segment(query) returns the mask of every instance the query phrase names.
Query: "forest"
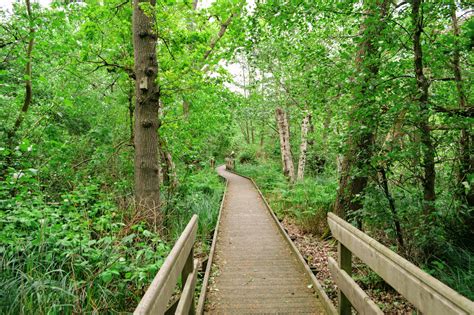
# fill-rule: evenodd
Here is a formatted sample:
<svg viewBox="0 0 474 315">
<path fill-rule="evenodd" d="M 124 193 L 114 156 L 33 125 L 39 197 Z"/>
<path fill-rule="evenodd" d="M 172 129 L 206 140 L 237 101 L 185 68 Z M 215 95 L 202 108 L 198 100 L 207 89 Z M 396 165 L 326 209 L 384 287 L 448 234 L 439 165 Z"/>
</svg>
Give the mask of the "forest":
<svg viewBox="0 0 474 315">
<path fill-rule="evenodd" d="M 336 294 L 325 261 L 336 249 L 325 218 L 332 211 L 467 298 L 474 300 L 474 75 L 474 6 L 466 0 L 165 0 L 53 0 L 49 1 L 15 0 L 0 2 L 0 314 L 132 313 L 193 213 L 200 217 L 195 256 L 204 258 L 209 252 L 225 184 L 214 168 L 234 157 L 237 172 L 254 179 L 310 266 L 321 269 L 316 276 L 332 299 Z M 411 309 L 380 278 L 362 267 L 356 281 L 375 296 L 384 311 L 397 313 Z"/>
</svg>

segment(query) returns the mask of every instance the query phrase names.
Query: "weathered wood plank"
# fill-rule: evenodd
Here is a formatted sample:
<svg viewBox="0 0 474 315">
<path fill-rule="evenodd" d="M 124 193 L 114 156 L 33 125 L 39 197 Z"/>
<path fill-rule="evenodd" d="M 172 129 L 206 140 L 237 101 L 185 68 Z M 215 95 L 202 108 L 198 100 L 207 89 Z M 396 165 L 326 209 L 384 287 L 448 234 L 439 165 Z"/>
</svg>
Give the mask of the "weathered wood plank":
<svg viewBox="0 0 474 315">
<path fill-rule="evenodd" d="M 207 290 L 212 265 L 216 248 L 217 238 L 218 233 L 221 220 L 222 211 L 226 199 L 228 187 L 228 180 L 220 175 L 226 182 L 225 188 L 220 207 L 217 221 L 216 226 L 214 233 L 211 247 L 204 277 L 196 311 L 197 314 L 199 315 L 203 314 L 205 301 L 206 300 Z"/>
<path fill-rule="evenodd" d="M 193 247 L 196 236 L 198 226 L 197 223 L 198 218 L 197 215 L 193 215 L 193 216 L 178 240 L 150 285 L 142 299 L 134 312 L 135 315 L 148 314 L 163 314 L 166 310 L 168 302 L 173 293 L 180 274 Z"/>
<path fill-rule="evenodd" d="M 451 314 L 474 314 L 474 303 L 420 269 L 400 256 L 340 218 L 332 213 L 328 213 L 328 222 L 333 236 L 353 253 L 363 261 L 388 283 L 418 309 L 423 313 L 428 314 L 440 315 Z"/>
<path fill-rule="evenodd" d="M 236 173 L 237 175 L 241 176 L 250 180 L 257 191 L 259 195 L 263 201 L 268 212 L 269 212 L 277 226 L 280 233 L 300 262 L 303 265 L 306 272 L 310 278 L 318 295 L 327 314 L 336 314 L 337 312 L 334 306 L 321 285 L 299 251 L 296 246 L 291 240 L 284 228 L 278 219 L 275 213 L 265 198 L 263 194 L 256 183 L 252 178 Z"/>
<path fill-rule="evenodd" d="M 214 314 L 273 314 L 277 313 L 294 314 L 298 313 L 315 314 L 325 314 L 322 298 L 312 280 L 298 257 L 282 235 L 274 217 L 264 203 L 253 184 L 246 179 L 228 172 L 222 167 L 218 171 L 229 180 L 229 188 L 220 223 L 216 252 L 213 263 L 217 271 L 212 278 L 212 287 L 207 293 L 206 301 L 208 307 L 205 313 Z M 277 267 L 281 264 L 285 265 L 282 269 Z"/>
<path fill-rule="evenodd" d="M 196 285 L 197 275 L 198 263 L 198 259 L 194 260 L 193 269 L 192 273 L 189 274 L 187 278 L 183 289 L 181 295 L 176 311 L 175 315 L 182 315 L 195 314 L 194 301 L 194 293 Z"/>
<path fill-rule="evenodd" d="M 338 259 L 339 267 L 344 271 L 350 276 L 352 273 L 352 255 L 350 251 L 340 242 L 338 242 Z M 338 298 L 339 306 L 338 310 L 340 315 L 351 315 L 352 313 L 351 308 L 351 304 L 349 300 L 345 295 L 343 290 L 338 290 Z"/>
<path fill-rule="evenodd" d="M 330 256 L 328 259 L 328 265 L 333 279 L 336 284 L 340 290 L 344 292 L 344 296 L 349 300 L 352 306 L 356 309 L 359 314 L 375 315 L 379 315 L 384 314 L 379 308 L 368 296 L 357 284 L 346 271 L 339 269 L 337 262 Z"/>
</svg>

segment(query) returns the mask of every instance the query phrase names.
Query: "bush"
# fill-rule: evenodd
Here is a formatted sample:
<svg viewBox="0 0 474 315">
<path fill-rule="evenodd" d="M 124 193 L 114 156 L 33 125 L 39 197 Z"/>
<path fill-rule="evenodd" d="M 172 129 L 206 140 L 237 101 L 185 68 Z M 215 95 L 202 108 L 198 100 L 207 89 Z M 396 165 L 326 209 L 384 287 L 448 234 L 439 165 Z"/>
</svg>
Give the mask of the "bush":
<svg viewBox="0 0 474 315">
<path fill-rule="evenodd" d="M 438 259 L 433 260 L 428 267 L 428 271 L 434 276 L 469 299 L 474 300 L 474 254 L 470 251 L 458 247 L 446 245 L 446 251 L 443 256 Z"/>
<path fill-rule="evenodd" d="M 251 147 L 247 147 L 246 149 L 239 154 L 238 159 L 239 163 L 242 164 L 252 164 L 256 163 L 256 152 L 255 148 Z"/>
<path fill-rule="evenodd" d="M 223 180 L 219 176 L 213 169 L 207 168 L 197 172 L 190 172 L 180 179 L 180 185 L 176 194 L 163 197 L 168 199 L 164 210 L 166 215 L 166 224 L 169 234 L 172 239 L 177 239 L 191 218 L 193 214 L 199 215 L 199 225 L 198 236 L 204 243 L 217 223 L 217 219 L 224 188 Z"/>
<path fill-rule="evenodd" d="M 337 190 L 337 185 L 334 180 L 321 177 L 319 178 L 308 178 L 301 182 L 296 183 L 292 188 L 287 190 L 282 193 L 282 199 L 286 206 L 287 212 L 290 216 L 296 219 L 303 230 L 304 231 L 319 235 L 323 235 L 327 230 L 327 223 L 326 219 L 327 213 L 332 210 Z"/>
<path fill-rule="evenodd" d="M 123 222 L 127 213 L 118 210 L 112 201 L 112 197 L 101 192 L 98 184 L 92 182 L 86 185 L 80 185 L 73 191 L 62 194 L 61 200 L 46 200 L 33 174 L 26 173 L 15 180 L 10 176 L 0 192 L 1 203 L 0 222 L 0 249 L 1 261 L 0 286 L 2 290 L 0 297 L 0 313 L 16 314 L 34 311 L 36 313 L 79 313 L 90 312 L 105 313 L 131 311 L 160 267 L 170 248 L 158 235 L 146 229 L 145 223 L 138 223 L 126 228 Z M 12 198 L 9 193 L 16 190 L 16 195 Z M 24 189 L 26 182 L 31 189 Z"/>
<path fill-rule="evenodd" d="M 239 172 L 254 179 L 266 196 L 273 209 L 280 218 L 287 215 L 295 219 L 300 226 L 304 231 L 321 235 L 325 233 L 327 228 L 326 219 L 326 215 L 332 208 L 336 195 L 337 185 L 334 179 L 321 176 L 316 178 L 307 178 L 303 181 L 290 185 L 288 181 L 282 173 L 278 164 L 273 164 L 268 162 L 260 165 L 243 165 L 239 168 Z"/>
</svg>

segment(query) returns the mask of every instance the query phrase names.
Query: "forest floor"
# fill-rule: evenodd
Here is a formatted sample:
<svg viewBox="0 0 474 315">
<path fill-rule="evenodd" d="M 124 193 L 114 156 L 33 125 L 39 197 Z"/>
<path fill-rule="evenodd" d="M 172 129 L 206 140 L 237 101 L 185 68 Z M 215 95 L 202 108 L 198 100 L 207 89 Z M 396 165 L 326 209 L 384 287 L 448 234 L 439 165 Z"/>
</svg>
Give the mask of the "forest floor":
<svg viewBox="0 0 474 315">
<path fill-rule="evenodd" d="M 337 248 L 334 240 L 322 240 L 313 234 L 305 232 L 293 221 L 287 217 L 280 223 L 282 223 L 291 239 L 295 244 L 315 274 L 331 301 L 337 306 L 337 288 L 332 279 L 328 266 L 328 257 L 332 257 L 336 259 L 337 253 Z M 413 306 L 397 292 L 382 281 L 378 276 L 374 279 L 369 278 L 374 275 L 361 262 L 356 260 L 354 264 L 353 274 L 356 281 L 376 304 L 387 314 L 412 314 L 415 310 Z"/>
</svg>

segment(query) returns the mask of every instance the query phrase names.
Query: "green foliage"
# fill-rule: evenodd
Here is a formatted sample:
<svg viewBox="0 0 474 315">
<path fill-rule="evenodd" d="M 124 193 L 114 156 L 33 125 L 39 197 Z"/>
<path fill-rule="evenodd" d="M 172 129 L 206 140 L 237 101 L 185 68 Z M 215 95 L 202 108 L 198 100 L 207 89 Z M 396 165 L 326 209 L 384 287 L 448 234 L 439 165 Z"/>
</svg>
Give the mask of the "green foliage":
<svg viewBox="0 0 474 315">
<path fill-rule="evenodd" d="M 197 172 L 187 172 L 180 180 L 181 184 L 175 194 L 169 196 L 167 200 L 165 212 L 167 222 L 166 225 L 171 233 L 171 238 L 176 239 L 181 233 L 193 214 L 199 215 L 199 225 L 198 234 L 203 246 L 207 246 L 208 239 L 213 237 L 211 233 L 216 225 L 220 204 L 224 189 L 223 181 L 213 169 L 206 168 Z"/>
<path fill-rule="evenodd" d="M 14 314 L 27 312 L 34 309 L 38 313 L 67 313 L 131 311 L 134 307 L 126 301 L 136 301 L 140 299 L 147 285 L 152 279 L 163 262 L 170 248 L 158 235 L 147 229 L 145 224 L 140 222 L 130 225 L 125 224 L 130 213 L 118 209 L 109 195 L 101 191 L 98 183 L 81 184 L 73 190 L 62 194 L 60 200 L 53 200 L 44 195 L 36 174 L 30 171 L 20 176 L 13 174 L 7 178 L 6 183 L 0 192 L 1 207 L 0 224 L 0 241 L 1 263 L 0 284 L 3 289 L 0 298 L 1 313 Z M 14 197 L 9 194 L 13 191 L 17 192 Z"/>
<path fill-rule="evenodd" d="M 268 198 L 271 205 L 276 214 L 281 218 L 287 215 L 294 219 L 299 223 L 303 230 L 314 234 L 321 235 L 327 232 L 326 217 L 327 213 L 331 211 L 335 198 L 337 185 L 335 179 L 330 177 L 327 178 L 322 176 L 314 178 L 307 178 L 303 181 L 291 185 L 281 173 L 277 164 L 266 161 L 259 161 L 262 163 L 257 165 L 243 164 L 238 166 L 238 172 L 253 178 Z"/>
<path fill-rule="evenodd" d="M 146 10 L 155 15 L 159 37 L 157 48 L 161 97 L 160 134 L 173 158 L 180 183 L 175 190 L 162 188 L 163 207 L 167 224 L 164 235 L 157 235 L 134 210 L 133 144 L 132 140 L 134 101 L 132 23 L 132 6 L 120 0 L 94 1 L 79 4 L 56 1 L 46 8 L 32 1 L 32 21 L 27 18 L 25 2 L 14 2 L 12 12 L 0 12 L 1 27 L 0 32 L 0 81 L 0 195 L 0 313 L 121 313 L 133 310 L 193 213 L 199 214 L 199 235 L 204 250 L 207 246 L 208 237 L 216 222 L 223 185 L 213 170 L 204 169 L 211 157 L 223 158 L 232 137 L 229 107 L 233 95 L 223 87 L 223 79 L 207 76 L 201 68 L 206 64 L 209 70 L 226 75 L 219 65 L 220 45 L 216 46 L 205 63 L 203 59 L 211 39 L 219 30 L 220 22 L 243 4 L 235 0 L 231 6 L 218 3 L 200 11 L 193 10 L 188 1 L 172 1 Z M 21 112 L 25 94 L 26 49 L 30 35 L 30 25 L 35 28 L 32 59 L 32 102 L 26 113 Z M 190 102 L 190 115 L 185 120 L 182 108 L 183 97 Z M 9 136 L 19 116 L 23 119 L 13 137 Z"/>
<path fill-rule="evenodd" d="M 318 235 L 322 235 L 327 232 L 326 217 L 328 212 L 332 211 L 336 195 L 337 184 L 334 178 L 326 178 L 322 176 L 314 178 L 307 178 L 300 182 L 295 183 L 294 186 L 287 190 L 282 192 L 281 197 L 281 201 L 284 208 L 280 211 L 285 211 L 299 222 L 304 230 Z"/>
<path fill-rule="evenodd" d="M 48 7 L 33 3 L 30 18 L 23 1 L 16 1 L 11 12 L 0 12 L 0 83 L 0 274 L 0 313 L 69 313 L 96 312 L 113 313 L 131 311 L 193 212 L 199 214 L 199 237 L 204 250 L 215 223 L 224 184 L 208 166 L 210 158 L 220 161 L 233 150 L 238 153 L 239 171 L 255 179 L 280 217 L 290 216 L 308 232 L 326 234 L 326 215 L 335 202 L 341 157 L 352 154 L 357 162 L 369 149 L 372 159 L 349 174 L 369 179 L 364 193 L 353 197 L 364 206 L 350 218 L 363 224 L 366 231 L 394 249 L 397 237 L 395 222 L 399 221 L 405 245 L 399 252 L 472 299 L 472 222 L 474 214 L 466 199 L 474 186 L 472 169 L 460 179 L 461 127 L 472 143 L 472 119 L 459 112 L 459 85 L 452 79 L 454 54 L 459 53 L 466 104 L 472 104 L 473 84 L 468 70 L 473 61 L 473 18 L 467 14 L 462 20 L 459 37 L 452 32 L 450 5 L 443 1 L 423 2 L 423 61 L 429 83 L 428 123 L 436 157 L 436 209 L 430 214 L 423 213 L 424 146 L 419 139 L 420 109 L 416 102 L 418 90 L 414 79 L 410 3 L 403 3 L 381 20 L 362 11 L 379 12 L 375 2 L 339 1 L 280 2 L 272 0 L 246 5 L 242 0 L 215 1 L 206 8 L 193 9 L 191 1 L 165 1 L 155 6 L 143 5 L 156 22 L 160 121 L 159 136 L 176 166 L 179 186 L 162 188 L 165 233 L 161 237 L 150 231 L 133 210 L 133 159 L 134 65 L 132 35 L 132 6 L 122 0 L 90 1 L 86 4 L 54 2 Z M 301 142 L 301 118 L 308 112 L 313 115 L 304 181 L 290 184 L 281 172 L 279 138 L 274 116 L 275 107 L 283 107 L 288 114 L 293 157 L 296 162 Z M 366 151 L 350 152 L 348 142 L 373 132 Z M 32 53 L 32 76 L 25 75 L 27 43 L 32 37 L 34 41 Z M 23 113 L 26 79 L 31 79 L 33 92 L 31 106 Z M 367 34 L 374 34 L 369 46 L 377 53 L 357 55 Z M 389 193 L 382 188 L 380 169 L 386 170 Z M 229 17 L 233 18 L 223 37 L 216 37 Z M 378 283 L 371 273 L 361 282 Z M 386 22 L 379 35 L 372 26 Z M 466 11 L 466 2 L 460 1 L 458 11 Z"/>
<path fill-rule="evenodd" d="M 245 164 L 250 163 L 252 164 L 256 162 L 257 155 L 256 148 L 251 146 L 248 147 L 243 150 L 244 151 L 239 152 L 238 157 L 238 162 L 241 164 Z"/>
<path fill-rule="evenodd" d="M 254 165 L 250 164 L 239 165 L 237 166 L 238 172 L 242 174 L 250 177 L 254 179 L 260 188 L 263 192 L 268 193 L 285 189 L 287 187 L 287 183 L 286 179 L 281 172 L 279 164 L 274 163 L 270 163 L 266 164 L 258 164 Z"/>
<path fill-rule="evenodd" d="M 438 259 L 434 259 L 426 269 L 434 276 L 451 287 L 455 289 L 461 294 L 474 301 L 474 256 L 472 252 L 458 247 L 448 246 L 445 249 L 443 256 Z"/>
</svg>

